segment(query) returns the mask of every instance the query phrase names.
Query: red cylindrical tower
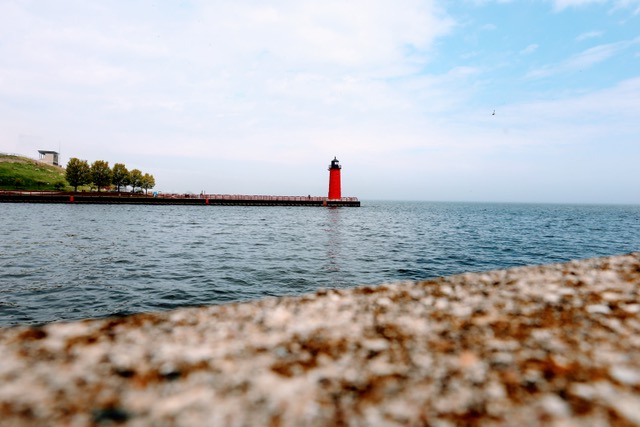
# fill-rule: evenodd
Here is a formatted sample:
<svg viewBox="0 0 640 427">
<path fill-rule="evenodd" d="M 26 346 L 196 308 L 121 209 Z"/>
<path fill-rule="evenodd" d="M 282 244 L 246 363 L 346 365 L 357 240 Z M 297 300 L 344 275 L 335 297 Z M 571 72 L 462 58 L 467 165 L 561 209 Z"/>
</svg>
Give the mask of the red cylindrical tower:
<svg viewBox="0 0 640 427">
<path fill-rule="evenodd" d="M 341 179 L 340 175 L 341 171 L 341 167 L 336 157 L 334 157 L 328 169 L 330 173 L 329 180 L 329 188 L 328 199 L 331 200 L 341 199 Z"/>
</svg>

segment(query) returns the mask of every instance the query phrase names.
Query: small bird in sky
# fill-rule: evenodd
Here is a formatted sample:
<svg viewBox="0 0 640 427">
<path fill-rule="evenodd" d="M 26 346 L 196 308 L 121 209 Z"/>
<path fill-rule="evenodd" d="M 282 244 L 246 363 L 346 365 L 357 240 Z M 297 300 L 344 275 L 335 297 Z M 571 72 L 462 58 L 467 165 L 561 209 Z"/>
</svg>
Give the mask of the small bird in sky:
<svg viewBox="0 0 640 427">
<path fill-rule="evenodd" d="M 494 108 L 492 115 L 493 116 L 495 116 L 495 110 Z"/>
</svg>

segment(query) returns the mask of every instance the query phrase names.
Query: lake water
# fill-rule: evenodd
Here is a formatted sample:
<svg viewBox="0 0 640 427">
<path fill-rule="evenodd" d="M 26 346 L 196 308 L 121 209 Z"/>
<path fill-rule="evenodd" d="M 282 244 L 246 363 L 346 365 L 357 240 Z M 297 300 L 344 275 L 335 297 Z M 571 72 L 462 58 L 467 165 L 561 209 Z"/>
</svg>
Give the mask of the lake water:
<svg viewBox="0 0 640 427">
<path fill-rule="evenodd" d="M 81 319 L 254 299 L 313 292 L 319 288 L 346 288 L 358 285 L 430 278 L 460 273 L 626 253 L 640 250 L 640 206 L 398 202 L 364 202 L 360 208 L 187 206 L 66 205 L 0 204 L 0 326 Z"/>
</svg>

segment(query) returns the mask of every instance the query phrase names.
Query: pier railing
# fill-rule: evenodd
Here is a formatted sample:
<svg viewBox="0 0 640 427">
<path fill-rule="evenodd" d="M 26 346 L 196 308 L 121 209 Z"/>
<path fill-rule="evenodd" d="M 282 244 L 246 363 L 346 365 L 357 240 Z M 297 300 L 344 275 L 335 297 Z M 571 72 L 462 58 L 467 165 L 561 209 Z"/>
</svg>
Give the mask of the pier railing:
<svg viewBox="0 0 640 427">
<path fill-rule="evenodd" d="M 221 194 L 168 194 L 160 194 L 156 197 L 175 198 L 193 198 L 218 200 L 241 201 L 278 201 L 285 202 L 289 201 L 296 202 L 302 202 L 306 201 L 315 202 L 321 202 L 329 200 L 327 197 L 311 196 L 280 196 L 258 195 Z M 354 202 L 358 201 L 358 197 L 343 197 L 340 199 L 336 199 L 336 201 L 347 202 Z"/>
<path fill-rule="evenodd" d="M 74 194 L 67 192 L 62 191 L 32 190 L 0 190 L 0 194 L 10 194 L 33 195 L 37 195 L 41 196 L 48 195 L 59 195 Z"/>
<path fill-rule="evenodd" d="M 200 197 L 203 198 L 217 199 L 228 200 L 238 200 L 261 201 L 312 201 L 321 202 L 327 200 L 327 197 L 309 196 L 278 196 L 256 195 L 239 195 L 217 194 L 207 194 Z M 354 197 L 345 197 L 340 199 L 340 201 L 357 201 L 358 199 Z"/>
</svg>

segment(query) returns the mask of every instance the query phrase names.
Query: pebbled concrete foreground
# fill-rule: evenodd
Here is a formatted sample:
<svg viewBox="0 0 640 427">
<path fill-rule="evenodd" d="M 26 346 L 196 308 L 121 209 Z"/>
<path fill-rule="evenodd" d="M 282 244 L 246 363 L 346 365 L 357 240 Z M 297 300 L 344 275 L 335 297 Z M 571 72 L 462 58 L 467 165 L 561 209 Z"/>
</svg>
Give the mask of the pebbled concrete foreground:
<svg viewBox="0 0 640 427">
<path fill-rule="evenodd" d="M 318 292 L 312 295 L 99 320 L 47 325 L 41 328 L 0 328 L 0 422 L 3 426 L 66 425 L 195 426 L 363 426 L 542 425 L 573 426 L 640 425 L 640 253 L 560 264 L 460 275 L 430 281 Z"/>
</svg>

